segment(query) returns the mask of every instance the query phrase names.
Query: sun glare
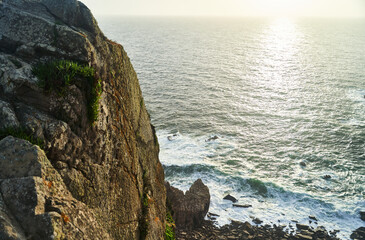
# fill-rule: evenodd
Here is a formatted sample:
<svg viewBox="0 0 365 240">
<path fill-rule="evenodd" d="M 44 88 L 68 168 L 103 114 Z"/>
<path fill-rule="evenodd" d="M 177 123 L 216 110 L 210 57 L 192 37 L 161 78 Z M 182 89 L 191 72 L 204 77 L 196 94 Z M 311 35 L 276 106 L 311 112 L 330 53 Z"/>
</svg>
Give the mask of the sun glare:
<svg viewBox="0 0 365 240">
<path fill-rule="evenodd" d="M 256 14 L 267 16 L 284 17 L 288 17 L 302 15 L 311 3 L 311 0 L 255 0 L 257 1 L 252 1 L 251 3 L 256 10 Z"/>
</svg>

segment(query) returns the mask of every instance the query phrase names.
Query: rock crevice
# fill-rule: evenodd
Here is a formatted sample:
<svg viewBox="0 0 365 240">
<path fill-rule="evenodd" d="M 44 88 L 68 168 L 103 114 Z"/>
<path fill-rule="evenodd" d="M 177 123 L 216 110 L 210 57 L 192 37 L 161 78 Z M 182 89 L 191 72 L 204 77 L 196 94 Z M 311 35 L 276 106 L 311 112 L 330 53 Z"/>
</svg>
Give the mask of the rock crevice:
<svg viewBox="0 0 365 240">
<path fill-rule="evenodd" d="M 10 190 L 14 199 L 18 199 L 22 193 L 14 186 L 23 185 L 23 193 L 31 194 L 42 200 L 43 206 L 39 214 L 29 214 L 29 219 L 49 227 L 43 232 L 39 229 L 32 232 L 16 227 L 12 228 L 14 233 L 33 239 L 40 235 L 47 240 L 52 234 L 59 239 L 163 239 L 165 228 L 165 200 L 164 173 L 158 158 L 159 147 L 143 99 L 137 76 L 122 46 L 107 39 L 100 30 L 89 9 L 80 2 L 73 0 L 18 0 L 16 1 L 0 1 L 0 128 L 2 138 L 10 134 L 9 128 L 20 129 L 27 138 L 41 139 L 44 152 L 42 159 L 34 158 L 30 166 L 14 165 L 3 167 L 5 162 L 15 158 L 9 154 L 0 159 L 0 181 L 2 186 L 1 191 L 5 203 Z M 101 80 L 102 93 L 100 97 L 98 119 L 92 126 L 88 120 L 85 96 L 88 90 L 77 84 L 66 86 L 65 94 L 61 96 L 55 92 L 47 92 L 38 85 L 39 80 L 31 70 L 39 63 L 46 63 L 63 59 L 89 66 L 94 69 L 96 78 Z M 17 143 L 9 149 L 17 147 L 24 152 L 22 140 L 8 137 L 2 140 L 2 144 Z M 50 182 L 59 184 L 61 192 L 52 195 L 47 187 Z M 22 168 L 34 169 L 33 174 L 21 177 L 14 175 L 22 173 Z M 9 207 L 6 211 L 7 216 L 15 215 L 16 209 Z M 149 201 L 148 207 L 143 205 L 143 196 L 148 196 Z M 94 227 L 94 232 L 84 227 L 88 224 Z M 47 179 L 50 171 L 55 179 Z M 19 220 L 21 228 L 25 224 Z M 18 205 L 27 204 L 17 201 Z M 0 233 L 5 231 L 2 226 Z"/>
</svg>

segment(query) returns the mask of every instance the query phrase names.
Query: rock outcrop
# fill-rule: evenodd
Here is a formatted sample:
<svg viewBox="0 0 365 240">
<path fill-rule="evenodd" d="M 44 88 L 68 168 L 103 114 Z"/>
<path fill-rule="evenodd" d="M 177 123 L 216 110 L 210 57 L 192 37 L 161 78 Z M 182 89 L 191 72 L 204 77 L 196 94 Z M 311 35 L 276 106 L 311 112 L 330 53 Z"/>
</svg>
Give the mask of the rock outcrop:
<svg viewBox="0 0 365 240">
<path fill-rule="evenodd" d="M 173 218 L 178 229 L 182 229 L 191 230 L 197 227 L 200 227 L 204 220 L 204 218 L 208 211 L 210 203 L 210 195 L 208 187 L 203 183 L 201 179 L 197 179 L 192 185 L 188 191 L 184 195 L 184 192 L 176 188 L 171 186 L 168 182 L 165 183 L 167 195 L 167 201 L 172 214 Z"/>
<path fill-rule="evenodd" d="M 0 161 L 0 239 L 11 239 L 104 239 L 163 239 L 165 228 L 165 193 L 163 168 L 158 159 L 159 148 L 153 127 L 145 107 L 137 77 L 128 57 L 122 46 L 107 39 L 100 30 L 89 9 L 80 2 L 73 0 L 0 0 L 0 130 L 3 135 L 12 135 L 12 130 L 23 131 L 28 138 L 41 140 L 44 152 L 24 140 L 7 137 L 1 141 L 2 149 Z M 102 93 L 100 97 L 98 119 L 94 124 L 90 124 L 87 112 L 87 90 L 79 84 L 67 85 L 63 95 L 48 91 L 40 87 L 39 80 L 32 70 L 38 63 L 48 63 L 63 59 L 93 67 L 96 78 L 101 80 Z"/>
<path fill-rule="evenodd" d="M 243 222 L 233 221 L 229 224 L 225 225 L 221 227 L 217 227 L 212 221 L 204 221 L 201 227 L 197 228 L 192 231 L 187 231 L 179 228 L 176 233 L 176 239 L 197 240 L 219 240 L 223 239 L 228 240 L 244 239 L 265 240 L 341 240 L 335 236 L 337 234 L 329 234 L 326 230 L 321 228 L 304 230 L 300 230 L 296 232 L 292 231 L 289 233 L 285 230 L 285 226 L 272 226 L 268 225 L 260 226 L 254 226 L 247 222 Z"/>
</svg>

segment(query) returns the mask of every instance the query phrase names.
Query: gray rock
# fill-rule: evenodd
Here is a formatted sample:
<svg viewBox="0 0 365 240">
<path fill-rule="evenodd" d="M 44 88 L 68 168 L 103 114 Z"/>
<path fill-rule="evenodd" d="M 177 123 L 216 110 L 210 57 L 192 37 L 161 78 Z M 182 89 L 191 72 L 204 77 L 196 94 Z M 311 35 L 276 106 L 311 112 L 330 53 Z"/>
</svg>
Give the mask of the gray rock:
<svg viewBox="0 0 365 240">
<path fill-rule="evenodd" d="M 89 9 L 77 0 L 14 0 L 0 2 L 0 89 L 1 93 L 0 106 L 0 129 L 8 127 L 21 127 L 27 130 L 31 136 L 43 139 L 47 158 L 34 149 L 30 150 L 26 145 L 17 145 L 20 154 L 3 151 L 3 156 L 10 156 L 14 161 L 6 160 L 7 168 L 1 167 L 0 172 L 5 178 L 2 182 L 2 186 L 9 196 L 3 201 L 14 216 L 17 209 L 9 207 L 10 196 L 17 197 L 20 193 L 15 192 L 14 181 L 25 186 L 23 190 L 32 196 L 50 196 L 42 187 L 44 172 L 57 171 L 60 178 L 53 181 L 61 184 L 67 197 L 56 195 L 60 200 L 41 201 L 51 203 L 47 208 L 51 212 L 41 209 L 39 218 L 33 218 L 32 226 L 34 230 L 24 230 L 25 236 L 37 239 L 49 239 L 52 235 L 61 237 L 66 234 L 69 239 L 140 239 L 164 239 L 166 210 L 165 201 L 166 197 L 163 168 L 158 158 L 159 147 L 156 135 L 145 107 L 137 76 L 123 47 L 107 39 L 100 30 Z M 99 104 L 99 118 L 92 126 L 88 121 L 86 100 L 87 90 L 77 83 L 67 87 L 65 96 L 61 96 L 53 92 L 47 93 L 37 85 L 39 80 L 32 72 L 32 67 L 39 62 L 48 62 L 63 59 L 84 63 L 94 68 L 96 76 L 101 80 L 103 92 Z M 63 226 L 57 209 L 64 210 L 72 221 L 77 214 L 72 205 L 73 200 L 88 215 L 96 217 L 82 216 L 83 227 L 67 225 Z M 23 210 L 35 209 L 35 201 L 30 201 Z M 148 197 L 148 205 L 144 206 L 143 195 Z M 20 153 L 26 151 L 29 156 L 22 159 Z M 21 227 L 27 223 L 22 221 Z M 63 204 L 69 208 L 63 209 Z"/>
<path fill-rule="evenodd" d="M 58 172 L 54 169 L 43 151 L 37 147 L 26 141 L 9 136 L 0 141 L 0 153 L 2 166 L 8 170 L 8 173 L 1 171 L 0 176 L 2 180 L 0 184 L 0 190 L 1 194 L 0 205 L 0 224 L 9 226 L 0 231 L 0 236 L 12 236 L 16 239 L 60 239 L 64 238 L 66 232 L 70 239 L 91 238 L 111 239 L 106 230 L 98 223 L 94 217 L 96 213 L 85 205 L 72 197 Z"/>
<path fill-rule="evenodd" d="M 310 240 L 314 239 L 310 236 L 301 234 L 297 234 L 296 236 L 295 234 L 295 239 L 302 240 Z"/>
<path fill-rule="evenodd" d="M 297 229 L 304 230 L 309 230 L 309 226 L 307 225 L 297 223 L 296 225 Z"/>
<path fill-rule="evenodd" d="M 263 223 L 263 221 L 257 218 L 255 218 L 252 220 L 255 224 L 259 224 Z"/>
<path fill-rule="evenodd" d="M 19 122 L 13 109 L 11 105 L 7 102 L 0 100 L 0 130 L 3 130 L 9 128 L 18 128 L 19 126 Z"/>
<path fill-rule="evenodd" d="M 0 239 L 21 240 L 26 240 L 25 234 L 21 227 L 14 217 L 9 211 L 6 206 L 4 202 L 1 193 L 0 196 Z"/>
</svg>

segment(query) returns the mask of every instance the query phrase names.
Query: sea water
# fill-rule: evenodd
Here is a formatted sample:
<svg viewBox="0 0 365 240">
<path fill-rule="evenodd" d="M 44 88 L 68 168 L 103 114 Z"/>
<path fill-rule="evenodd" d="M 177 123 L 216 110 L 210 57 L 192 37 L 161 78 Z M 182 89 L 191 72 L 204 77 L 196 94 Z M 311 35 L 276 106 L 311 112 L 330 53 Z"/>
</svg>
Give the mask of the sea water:
<svg viewBox="0 0 365 240">
<path fill-rule="evenodd" d="M 327 230 L 340 230 L 338 236 L 348 240 L 352 231 L 365 225 L 358 215 L 365 207 L 365 19 L 287 19 L 223 18 L 146 18 L 98 17 L 99 24 L 107 37 L 122 44 L 130 57 L 139 78 L 146 105 L 156 129 L 160 145 L 160 159 L 164 167 L 166 179 L 174 186 L 186 191 L 198 177 L 210 188 L 211 202 L 209 211 L 220 216 L 216 219 L 218 225 L 228 224 L 231 220 L 250 221 L 255 217 L 262 220 L 263 224 L 295 226 L 294 220 L 313 227 L 325 226 Z M 231 202 L 222 198 L 228 194 L 235 196 L 240 204 L 252 204 L 251 208 L 234 208 Z M 315 216 L 319 221 L 310 223 L 309 215 Z"/>
</svg>

